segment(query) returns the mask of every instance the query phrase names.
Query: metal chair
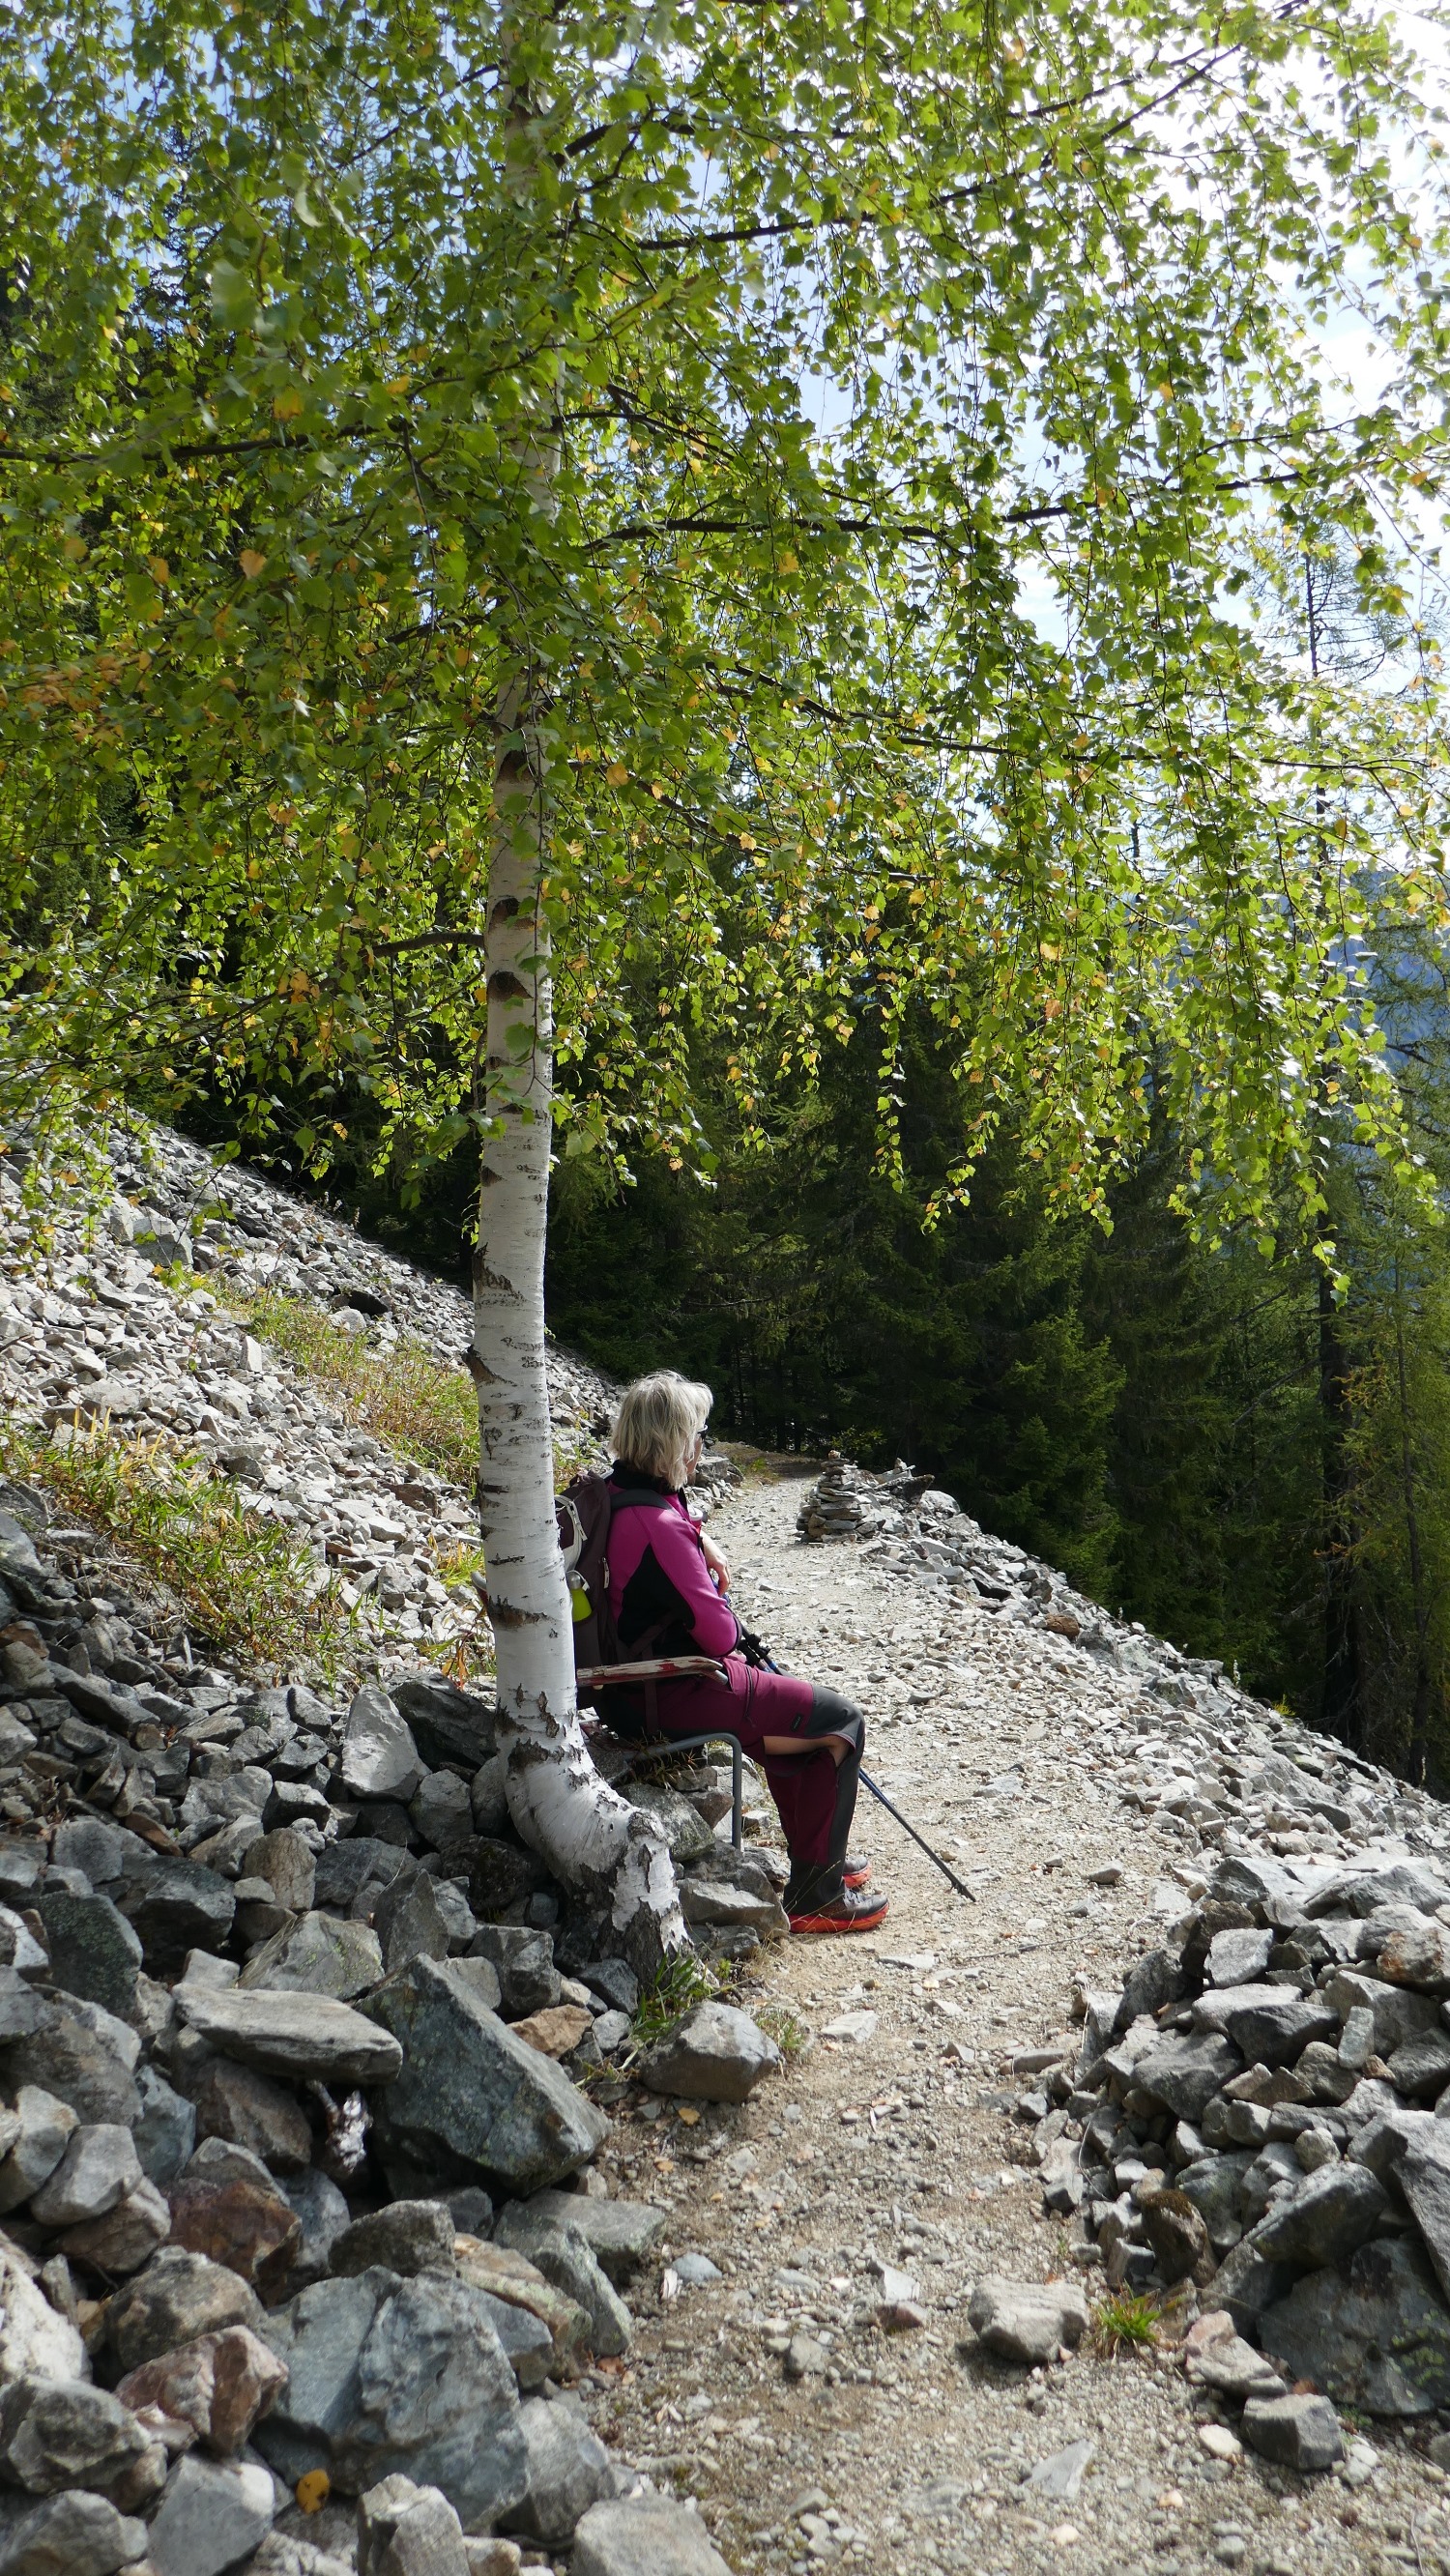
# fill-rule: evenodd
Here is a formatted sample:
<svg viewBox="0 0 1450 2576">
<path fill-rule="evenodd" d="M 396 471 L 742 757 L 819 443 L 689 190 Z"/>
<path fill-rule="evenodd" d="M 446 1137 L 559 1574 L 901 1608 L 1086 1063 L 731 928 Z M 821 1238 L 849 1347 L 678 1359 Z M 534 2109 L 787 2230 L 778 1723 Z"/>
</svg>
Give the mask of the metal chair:
<svg viewBox="0 0 1450 2576">
<path fill-rule="evenodd" d="M 690 1735 L 653 1735 L 637 1741 L 621 1736 L 615 1738 L 631 1755 L 631 1765 L 704 1749 L 713 1744 L 729 1746 L 732 1777 L 732 1848 L 739 1853 L 743 1847 L 743 1749 L 739 1737 L 725 1728 L 716 1726 Z M 703 1656 L 687 1656 L 581 1669 L 577 1677 L 580 1688 L 596 1695 L 612 1687 L 645 1685 L 672 1678 L 702 1676 L 724 1680 L 724 1666 L 716 1659 Z"/>
</svg>

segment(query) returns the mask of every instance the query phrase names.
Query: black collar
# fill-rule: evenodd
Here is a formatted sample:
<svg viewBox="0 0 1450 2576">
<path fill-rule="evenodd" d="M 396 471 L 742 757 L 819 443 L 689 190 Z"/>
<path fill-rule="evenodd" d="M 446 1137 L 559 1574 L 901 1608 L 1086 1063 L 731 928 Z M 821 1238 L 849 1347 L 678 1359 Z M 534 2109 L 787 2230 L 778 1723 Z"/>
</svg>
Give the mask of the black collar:
<svg viewBox="0 0 1450 2576">
<path fill-rule="evenodd" d="M 614 1460 L 611 1466 L 611 1481 L 618 1485 L 636 1489 L 647 1489 L 666 1497 L 677 1498 L 679 1490 L 670 1485 L 665 1478 L 649 1474 L 624 1461 Z"/>
</svg>

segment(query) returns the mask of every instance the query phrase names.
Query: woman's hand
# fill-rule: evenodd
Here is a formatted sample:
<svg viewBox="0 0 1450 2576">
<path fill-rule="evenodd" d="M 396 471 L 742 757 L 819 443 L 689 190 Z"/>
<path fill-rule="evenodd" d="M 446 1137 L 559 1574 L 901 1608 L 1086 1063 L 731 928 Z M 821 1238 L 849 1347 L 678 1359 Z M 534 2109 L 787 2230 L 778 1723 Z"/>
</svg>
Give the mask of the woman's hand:
<svg viewBox="0 0 1450 2576">
<path fill-rule="evenodd" d="M 730 1570 L 725 1558 L 706 1533 L 701 1532 L 701 1546 L 705 1562 L 718 1591 L 723 1595 L 727 1595 L 730 1588 Z"/>
</svg>

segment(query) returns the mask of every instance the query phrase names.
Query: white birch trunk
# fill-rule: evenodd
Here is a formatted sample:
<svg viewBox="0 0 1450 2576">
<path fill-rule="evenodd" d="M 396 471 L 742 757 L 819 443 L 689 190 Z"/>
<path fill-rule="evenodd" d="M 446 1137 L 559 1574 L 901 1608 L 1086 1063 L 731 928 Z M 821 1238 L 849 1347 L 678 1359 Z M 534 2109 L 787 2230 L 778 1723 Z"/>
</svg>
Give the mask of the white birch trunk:
<svg viewBox="0 0 1450 2576">
<path fill-rule="evenodd" d="M 479 1237 L 474 1267 L 474 1346 L 480 1420 L 479 1502 L 496 1648 L 500 1746 L 507 1758 L 507 1799 L 516 1830 L 583 1905 L 608 1920 L 606 1944 L 646 1976 L 688 1941 L 663 1828 L 608 1787 L 591 1763 L 576 1708 L 570 1603 L 555 1524 L 553 1446 L 545 1360 L 544 1263 L 551 1136 L 552 1032 L 547 928 L 539 895 L 547 788 L 544 752 L 531 717 L 531 681 L 521 675 L 500 711 L 487 929 L 487 1138 L 481 1177 Z"/>
</svg>

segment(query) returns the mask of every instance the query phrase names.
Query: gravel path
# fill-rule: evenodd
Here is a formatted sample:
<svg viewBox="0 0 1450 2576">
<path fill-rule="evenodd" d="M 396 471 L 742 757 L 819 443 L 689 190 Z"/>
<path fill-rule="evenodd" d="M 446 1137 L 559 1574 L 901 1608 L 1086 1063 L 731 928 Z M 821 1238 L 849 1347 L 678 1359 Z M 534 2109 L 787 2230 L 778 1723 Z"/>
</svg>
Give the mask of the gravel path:
<svg viewBox="0 0 1450 2576">
<path fill-rule="evenodd" d="M 794 1534 L 799 1487 L 781 1482 L 736 1495 L 716 1526 L 735 1567 L 738 1606 L 791 1668 L 846 1688 L 869 1710 L 867 1766 L 978 1891 L 965 1903 L 864 1794 L 855 1837 L 893 1903 L 878 1935 L 777 1949 L 743 2000 L 782 2007 L 810 2034 L 786 2073 L 737 2112 L 646 2105 L 621 2120 L 605 2164 L 612 2188 L 669 2205 L 673 2254 L 705 2253 L 724 2277 L 642 2309 L 635 2355 L 603 2410 L 626 2457 L 699 2500 L 726 2553 L 741 2570 L 841 2566 L 903 2576 L 933 2569 L 1185 2572 L 1222 2565 L 1265 2573 L 1450 2567 L 1450 2487 L 1400 2430 L 1367 2426 L 1377 2459 L 1317 2480 L 1210 2453 L 1202 2434 L 1218 2420 L 1169 2355 L 1075 2358 L 1033 2375 L 958 2349 L 970 2285 L 984 2272 L 1040 2282 L 1072 2261 L 1064 2223 L 1046 2216 L 1012 2105 L 1010 2059 L 1064 2031 L 1074 1973 L 1109 1986 L 1201 1882 L 1182 1850 L 1092 1775 L 1089 1728 L 1140 1706 L 1138 1685 L 1049 1636 L 1001 1626 L 985 1611 L 874 1570 L 851 1545 L 801 1545 Z M 1025 2485 L 1032 2466 L 1084 2441 L 1095 2447 L 1077 2494 Z M 909 2295 L 881 2266 L 911 2274 L 926 2324 L 889 2335 L 874 2320 L 883 2297 Z M 782 2348 L 802 2328 L 828 2366 L 791 2379 Z M 1123 1875 L 1110 1890 L 1091 1879 L 1116 1864 Z"/>
</svg>

